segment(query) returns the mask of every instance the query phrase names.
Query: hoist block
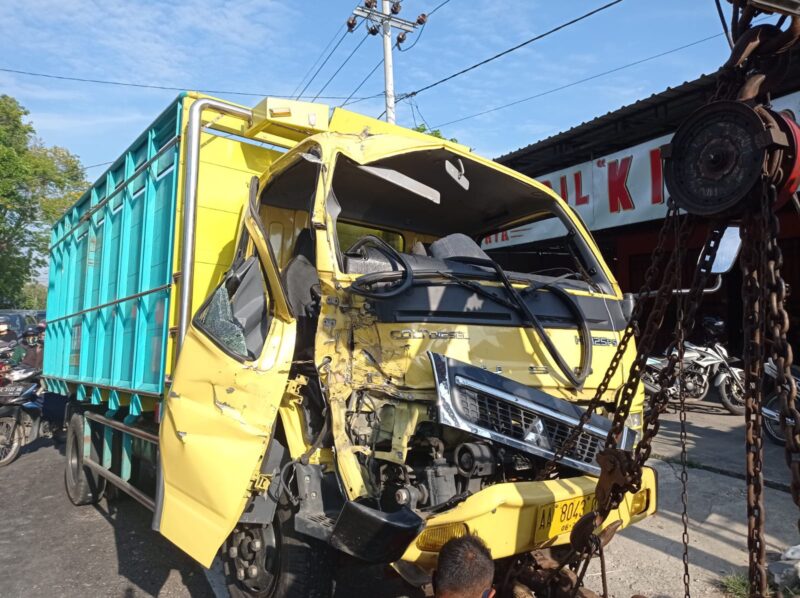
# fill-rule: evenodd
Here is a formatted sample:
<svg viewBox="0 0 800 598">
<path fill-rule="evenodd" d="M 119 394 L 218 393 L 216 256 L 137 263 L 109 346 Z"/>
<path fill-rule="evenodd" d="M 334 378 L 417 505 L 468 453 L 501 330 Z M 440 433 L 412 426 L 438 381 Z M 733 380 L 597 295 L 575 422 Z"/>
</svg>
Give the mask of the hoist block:
<svg viewBox="0 0 800 598">
<path fill-rule="evenodd" d="M 800 130 L 790 114 L 776 112 L 764 106 L 751 106 L 743 102 L 722 100 L 706 105 L 695 112 L 680 126 L 670 143 L 661 149 L 665 160 L 665 178 L 668 191 L 681 209 L 699 216 L 737 216 L 764 197 L 764 182 L 774 184 L 778 190 L 779 204 L 785 202 L 797 188 L 800 177 L 800 163 L 797 158 Z"/>
</svg>

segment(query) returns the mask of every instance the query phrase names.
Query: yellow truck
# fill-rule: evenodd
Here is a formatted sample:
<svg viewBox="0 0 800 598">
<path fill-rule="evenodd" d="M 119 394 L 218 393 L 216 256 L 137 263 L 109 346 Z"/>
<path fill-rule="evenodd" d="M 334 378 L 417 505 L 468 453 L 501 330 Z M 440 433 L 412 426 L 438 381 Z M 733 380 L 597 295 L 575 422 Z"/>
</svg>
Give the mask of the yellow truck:
<svg viewBox="0 0 800 598">
<path fill-rule="evenodd" d="M 246 596 L 316 596 L 329 594 L 334 550 L 371 563 L 390 563 L 410 583 L 426 584 L 443 543 L 465 534 L 478 534 L 501 564 L 536 548 L 564 546 L 575 522 L 592 509 L 599 468 L 595 458 L 606 438 L 618 388 L 634 354 L 631 348 L 604 400 L 606 409 L 593 416 L 552 474 L 541 479 L 545 465 L 569 436 L 607 368 L 627 321 L 626 302 L 584 223 L 551 189 L 451 142 L 329 106 L 268 97 L 252 109 L 194 93 L 182 94 L 56 224 L 52 233 L 44 376 L 46 390 L 69 397 L 65 482 L 68 495 L 75 505 L 97 502 L 111 483 L 154 511 L 152 527 L 207 568 L 219 556 L 232 594 Z M 646 468 L 640 491 L 628 497 L 609 519 L 627 525 L 656 512 L 655 472 Z M 643 395 L 639 394 L 619 444 L 631 450 L 642 424 Z M 515 233 L 521 226 L 536 232 L 537 242 L 494 248 L 483 240 Z"/>
</svg>

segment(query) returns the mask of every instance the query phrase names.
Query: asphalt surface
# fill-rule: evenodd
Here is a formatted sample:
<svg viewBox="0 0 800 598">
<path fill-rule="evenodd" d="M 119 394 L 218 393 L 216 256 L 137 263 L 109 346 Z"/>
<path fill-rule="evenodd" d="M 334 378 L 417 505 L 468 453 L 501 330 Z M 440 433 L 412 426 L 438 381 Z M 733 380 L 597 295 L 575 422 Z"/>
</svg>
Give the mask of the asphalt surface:
<svg viewBox="0 0 800 598">
<path fill-rule="evenodd" d="M 125 495 L 111 501 L 104 499 L 96 506 L 73 507 L 64 490 L 64 466 L 63 445 L 57 446 L 49 441 L 39 441 L 24 449 L 18 460 L 0 471 L 0 597 L 57 597 L 80 598 L 91 596 L 130 598 L 145 596 L 173 597 L 222 598 L 227 596 L 221 569 L 218 565 L 207 571 L 150 528 L 152 513 Z M 343 557 L 337 565 L 335 598 L 356 596 L 417 598 L 422 595 L 383 567 L 368 567 Z"/>
<path fill-rule="evenodd" d="M 52 597 L 225 596 L 225 591 L 219 570 L 206 571 L 150 528 L 150 513 L 131 499 L 124 498 L 78 509 L 70 504 L 63 489 L 63 454 L 52 443 L 42 442 L 27 448 L 16 462 L 0 471 L 0 596 Z M 743 453 L 743 426 L 740 418 L 728 414 L 711 403 L 695 406 L 689 414 L 688 432 L 691 587 L 693 596 L 722 596 L 718 579 L 734 571 L 746 570 L 745 530 L 745 486 L 741 478 Z M 621 531 L 606 550 L 610 595 L 625 598 L 637 592 L 651 597 L 682 596 L 681 494 L 677 415 L 667 414 L 654 451 L 667 460 L 653 462 L 659 474 L 659 514 L 632 528 Z M 783 548 L 800 542 L 795 525 L 797 513 L 788 493 L 780 488 L 788 481 L 781 448 L 766 444 L 765 470 L 773 486 L 766 490 L 768 555 L 773 559 Z M 420 596 L 396 578 L 387 577 L 381 568 L 366 568 L 342 560 L 337 569 L 337 596 Z M 595 590 L 600 590 L 599 571 L 594 563 L 586 582 Z"/>
</svg>

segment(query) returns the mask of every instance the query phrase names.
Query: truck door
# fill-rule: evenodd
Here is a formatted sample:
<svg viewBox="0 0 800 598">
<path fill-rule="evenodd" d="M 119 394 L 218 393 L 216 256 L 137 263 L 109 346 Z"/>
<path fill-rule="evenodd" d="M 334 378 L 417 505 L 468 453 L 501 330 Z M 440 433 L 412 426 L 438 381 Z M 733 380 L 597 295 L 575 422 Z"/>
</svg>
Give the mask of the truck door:
<svg viewBox="0 0 800 598">
<path fill-rule="evenodd" d="M 273 255 L 258 214 L 256 193 L 251 193 L 251 200 L 245 214 L 234 261 L 222 282 L 195 314 L 179 357 L 171 389 L 165 403 L 159 437 L 161 474 L 153 527 L 204 566 L 210 566 L 217 551 L 238 520 L 248 499 L 251 482 L 257 474 L 270 437 L 287 380 L 295 344 L 295 322 L 286 301 Z"/>
</svg>

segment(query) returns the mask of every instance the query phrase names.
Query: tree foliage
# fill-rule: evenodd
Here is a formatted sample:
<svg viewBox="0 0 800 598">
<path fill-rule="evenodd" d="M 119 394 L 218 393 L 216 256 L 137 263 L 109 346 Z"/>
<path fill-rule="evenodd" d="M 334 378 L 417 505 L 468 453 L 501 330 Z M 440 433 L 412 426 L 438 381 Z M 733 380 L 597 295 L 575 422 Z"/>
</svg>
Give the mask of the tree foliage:
<svg viewBox="0 0 800 598">
<path fill-rule="evenodd" d="M 87 186 L 83 169 L 77 157 L 62 147 L 48 147 L 38 138 L 32 125 L 25 120 L 29 112 L 12 96 L 0 95 L 0 307 L 17 307 L 25 300 L 24 287 L 45 263 L 50 227 L 81 194 Z"/>
<path fill-rule="evenodd" d="M 441 139 L 445 139 L 458 144 L 458 140 L 455 138 L 445 138 L 440 129 L 430 129 L 424 124 L 420 124 L 412 128 L 412 130 L 432 136 Z"/>
</svg>

